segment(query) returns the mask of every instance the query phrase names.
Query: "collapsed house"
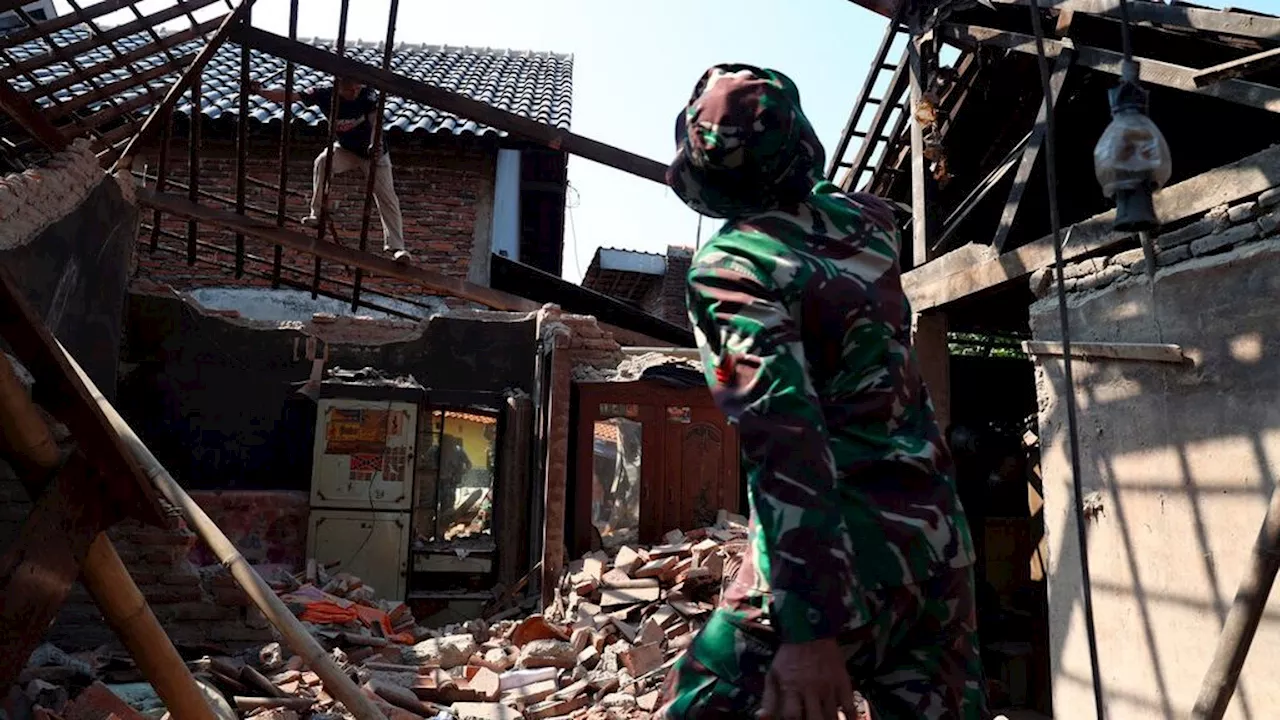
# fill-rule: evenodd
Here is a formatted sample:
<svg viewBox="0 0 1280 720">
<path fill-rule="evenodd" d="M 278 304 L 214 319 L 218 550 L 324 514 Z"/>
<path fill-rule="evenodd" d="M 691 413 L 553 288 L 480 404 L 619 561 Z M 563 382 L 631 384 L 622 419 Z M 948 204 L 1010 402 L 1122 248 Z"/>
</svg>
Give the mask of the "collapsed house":
<svg viewBox="0 0 1280 720">
<path fill-rule="evenodd" d="M 255 653 L 284 632 L 254 587 L 304 607 L 320 593 L 341 612 L 318 635 L 383 712 L 425 716 L 453 705 L 526 717 L 652 711 L 655 683 L 715 601 L 718 580 L 732 574 L 746 502 L 735 434 L 702 385 L 679 292 L 690 251 L 671 247 L 665 256 L 602 248 L 579 287 L 560 279 L 568 153 L 660 182 L 662 165 L 570 133 L 571 58 L 553 54 L 396 45 L 394 7 L 382 45 L 346 43 L 345 10 L 333 40 L 303 41 L 252 27 L 247 3 L 189 0 L 147 13 L 128 0 L 75 4 L 66 16 L 14 0 L 0 42 L 0 161 L 12 174 L 0 189 L 0 256 L 15 293 L 82 368 L 91 386 L 40 367 L 31 329 L 6 318 L 0 330 L 35 403 L 65 424 L 85 452 L 122 452 L 118 446 L 85 444 L 109 425 L 64 420 L 70 398 L 96 387 L 265 584 L 232 573 L 197 525 L 177 523 L 124 453 L 115 471 L 139 487 L 132 511 L 95 518 L 171 645 L 247 713 L 329 708 L 341 680 L 295 666 L 289 652 Z M 904 222 L 904 282 L 917 315 L 917 351 L 957 460 L 960 487 L 981 550 L 979 616 L 993 705 L 1084 717 L 1097 702 L 1114 718 L 1188 715 L 1232 604 L 1227 595 L 1259 562 L 1248 549 L 1274 486 L 1272 314 L 1252 297 L 1273 290 L 1280 174 L 1273 137 L 1280 76 L 1258 64 L 1280 37 L 1280 20 L 1256 13 L 1136 1 L 1093 0 L 997 0 L 993 3 L 863 3 L 891 21 L 831 162 L 829 178 L 898 201 Z M 363 174 L 330 178 L 328 191 L 347 208 L 317 229 L 300 227 L 312 159 L 333 140 L 327 109 L 274 106 L 239 91 L 256 79 L 299 91 L 337 75 L 356 77 L 387 94 L 383 127 L 420 223 L 405 229 L 422 262 L 406 266 L 371 253 L 372 204 Z M 1159 225 L 1149 240 L 1113 229 L 1116 213 L 1097 188 L 1092 149 L 1110 120 L 1106 101 L 1128 46 L 1174 158 L 1172 179 L 1152 198 Z M 50 632 L 12 635 L 10 658 L 24 658 L 45 638 L 66 650 L 90 650 L 119 640 L 101 618 L 115 612 L 91 566 L 89 525 L 82 525 L 40 607 Z M 52 494 L 16 472 L 0 482 L 8 557 L 35 539 Z M 1268 716 L 1280 701 L 1265 674 L 1276 628 L 1267 618 L 1230 699 L 1233 717 Z M 1056 132 L 1049 138 L 1036 28 L 1041 30 Z M 387 616 L 387 630 L 343 624 L 354 606 Z M 18 662 L 0 668 L 30 682 L 59 674 Z M 386 674 L 413 657 L 407 699 Z M 1059 324 L 1057 293 L 1065 293 L 1069 333 Z M 1065 258 L 1061 287 L 1054 276 L 1055 244 Z M 248 647 L 252 662 L 224 660 Z"/>
</svg>

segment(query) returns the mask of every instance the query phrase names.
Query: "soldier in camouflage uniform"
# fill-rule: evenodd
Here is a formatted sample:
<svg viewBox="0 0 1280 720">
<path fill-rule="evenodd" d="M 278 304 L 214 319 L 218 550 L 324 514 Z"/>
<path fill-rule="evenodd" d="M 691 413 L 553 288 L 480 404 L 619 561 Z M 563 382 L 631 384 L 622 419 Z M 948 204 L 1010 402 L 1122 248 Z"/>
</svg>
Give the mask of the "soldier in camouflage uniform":
<svg viewBox="0 0 1280 720">
<path fill-rule="evenodd" d="M 749 552 L 720 605 L 666 680 L 663 718 L 744 718 L 758 711 L 775 718 L 834 718 L 837 705 L 853 718 L 852 689 L 864 694 L 877 718 L 985 718 L 985 700 L 976 631 L 970 534 L 952 479 L 952 462 L 933 412 L 911 344 L 911 310 L 900 283 L 899 236 L 889 205 L 870 195 L 844 193 L 822 178 L 824 151 L 800 107 L 798 89 L 782 73 L 744 65 L 719 65 L 705 72 L 677 123 L 678 154 L 667 173 L 668 183 L 690 208 L 727 222 L 696 254 L 688 278 L 689 310 L 710 388 L 719 406 L 740 428 L 751 508 Z M 832 670 L 843 661 L 848 674 Z"/>
</svg>

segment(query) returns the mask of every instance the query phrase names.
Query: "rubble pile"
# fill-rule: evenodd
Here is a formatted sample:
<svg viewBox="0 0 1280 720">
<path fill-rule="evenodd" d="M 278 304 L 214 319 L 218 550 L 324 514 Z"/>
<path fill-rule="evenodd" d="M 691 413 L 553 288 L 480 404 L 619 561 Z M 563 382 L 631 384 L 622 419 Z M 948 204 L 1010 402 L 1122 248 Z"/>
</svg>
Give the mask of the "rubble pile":
<svg viewBox="0 0 1280 720">
<path fill-rule="evenodd" d="M 561 720 L 638 720 L 652 716 L 666 672 L 689 643 L 716 604 L 727 578 L 732 578 L 746 544 L 745 519 L 722 511 L 715 526 L 687 532 L 671 531 L 660 545 L 593 552 L 567 566 L 547 611 L 520 619 L 476 620 L 436 629 L 419 626 L 407 604 L 382 600 L 355 576 L 309 562 L 305 573 L 267 578 L 281 599 L 390 720 Z M 221 720 L 245 717 L 266 720 L 337 720 L 353 717 L 324 688 L 318 674 L 276 642 L 239 656 L 210 654 L 188 664 Z M 89 662 L 48 648 L 32 658 L 22 687 L 14 687 L 0 717 L 51 720 L 115 716 L 122 720 L 165 719 L 164 705 L 140 676 L 103 674 L 104 661 Z"/>
<path fill-rule="evenodd" d="M 417 627 L 401 603 L 376 603 L 355 577 L 339 573 L 325 581 L 325 568 L 318 568 L 317 582 L 281 589 L 281 596 L 391 720 L 426 718 L 465 720 L 544 720 L 557 719 L 624 720 L 648 718 L 656 708 L 665 673 L 711 612 L 746 543 L 745 518 L 722 512 L 715 526 L 689 532 L 671 531 L 660 545 L 648 548 L 623 546 L 612 553 L 598 550 L 569 565 L 556 589 L 554 603 L 542 614 L 487 623 L 481 619 L 437 629 Z M 195 665 L 226 693 L 245 716 L 282 720 L 305 717 L 346 716 L 342 708 L 323 690 L 319 678 L 272 643 L 244 663 L 218 657 Z"/>
</svg>

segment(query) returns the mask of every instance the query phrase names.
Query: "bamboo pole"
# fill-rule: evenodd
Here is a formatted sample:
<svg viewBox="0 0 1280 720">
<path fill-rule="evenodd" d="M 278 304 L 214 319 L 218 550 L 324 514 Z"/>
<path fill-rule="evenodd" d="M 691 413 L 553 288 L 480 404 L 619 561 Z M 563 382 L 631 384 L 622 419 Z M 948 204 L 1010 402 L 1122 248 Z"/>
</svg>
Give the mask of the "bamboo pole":
<svg viewBox="0 0 1280 720">
<path fill-rule="evenodd" d="M 108 537 L 100 532 L 90 546 L 81 566 L 81 579 L 109 623 L 174 717 L 196 720 L 216 720 L 187 667 L 149 607 Z M 17 378 L 7 357 L 0 352 L 0 430 L 16 452 L 21 453 L 24 460 L 40 470 L 48 471 L 57 466 L 60 458 L 56 443 L 47 424 Z"/>
<path fill-rule="evenodd" d="M 160 494 L 181 510 L 190 527 L 211 549 L 262 613 L 282 635 L 289 646 L 322 680 L 326 690 L 359 720 L 387 720 L 383 714 L 337 666 L 332 659 L 249 564 L 225 535 L 197 503 L 178 484 L 100 392 L 74 359 L 59 343 L 60 349 L 106 418 Z"/>
<path fill-rule="evenodd" d="M 44 420 L 28 397 L 26 389 L 18 378 L 7 356 L 0 352 L 0 406 L 4 409 L 0 414 L 0 433 L 14 453 L 25 462 L 42 471 L 51 471 L 60 464 L 58 448 Z"/>
<path fill-rule="evenodd" d="M 101 532 L 91 545 L 82 567 L 82 582 L 92 595 L 108 622 L 127 649 L 148 681 L 153 685 L 172 717 L 196 720 L 216 720 L 216 716 L 204 698 L 187 667 L 153 613 L 106 534 Z"/>
<path fill-rule="evenodd" d="M 1250 565 L 1240 583 L 1232 606 L 1225 621 L 1210 668 L 1203 679 L 1201 689 L 1192 713 L 1194 720 L 1218 720 L 1223 717 L 1238 684 L 1240 674 L 1267 604 L 1277 573 L 1280 569 L 1280 488 L 1273 491 L 1267 512 L 1254 546 Z"/>
</svg>

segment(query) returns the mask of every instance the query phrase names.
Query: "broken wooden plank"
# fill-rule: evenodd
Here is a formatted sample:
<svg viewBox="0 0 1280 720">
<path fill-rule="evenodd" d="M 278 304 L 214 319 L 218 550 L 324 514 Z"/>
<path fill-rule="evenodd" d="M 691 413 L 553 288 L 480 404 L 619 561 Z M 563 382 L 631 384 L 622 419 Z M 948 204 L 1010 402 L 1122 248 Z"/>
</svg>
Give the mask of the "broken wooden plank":
<svg viewBox="0 0 1280 720">
<path fill-rule="evenodd" d="M 81 571 L 81 566 L 95 537 L 117 519 L 114 509 L 102 501 L 100 490 L 102 480 L 96 467 L 76 453 L 38 500 L 23 525 L 18 536 L 0 559 L 0 637 L 4 638 L 5 651 L 0 654 L 0 685 L 11 686 L 25 665 L 30 653 L 38 646 Z"/>
<path fill-rule="evenodd" d="M 233 34 L 235 41 L 278 57 L 338 76 L 351 78 L 374 87 L 381 91 L 416 101 L 539 143 L 554 150 L 561 150 L 665 185 L 666 166 L 658 162 L 498 108 L 455 92 L 434 86 L 364 63 L 342 57 L 321 49 L 252 27 L 242 25 Z"/>
<path fill-rule="evenodd" d="M 1049 235 L 993 258 L 982 260 L 978 249 L 962 247 L 903 275 L 903 286 L 915 312 L 935 308 L 1025 277 L 1054 263 L 1053 236 Z M 1219 205 L 1232 204 L 1259 194 L 1280 183 L 1280 147 L 1273 147 L 1167 187 L 1155 193 L 1152 200 L 1161 225 L 1169 225 L 1201 214 Z M 1064 229 L 1063 260 L 1070 261 L 1108 249 L 1133 237 L 1112 231 L 1116 211 L 1108 210 Z M 959 253 L 965 255 L 961 262 L 951 256 Z"/>
<path fill-rule="evenodd" d="M 1180 345 L 1174 344 L 1139 343 L 1093 343 L 1072 341 L 1071 346 L 1071 357 L 1088 360 L 1097 359 L 1107 359 L 1179 364 L 1185 363 L 1187 359 Z M 1063 343 L 1055 341 L 1024 341 L 1022 345 L 1025 353 L 1032 356 L 1063 356 Z"/>
<path fill-rule="evenodd" d="M 25 98 L 17 93 L 5 82 L 0 81 L 0 110 L 10 117 L 29 134 L 51 152 L 59 152 L 67 148 L 68 144 L 56 127 Z"/>
<path fill-rule="evenodd" d="M 82 452 L 92 458 L 96 468 L 106 480 L 105 489 L 120 510 L 141 521 L 158 525 L 164 522 L 165 513 L 158 501 L 156 491 L 112 427 L 89 389 L 69 362 L 63 349 L 19 290 L 8 269 L 0 267 L 0 334 L 49 398 L 42 406 L 67 426 Z"/>
</svg>

